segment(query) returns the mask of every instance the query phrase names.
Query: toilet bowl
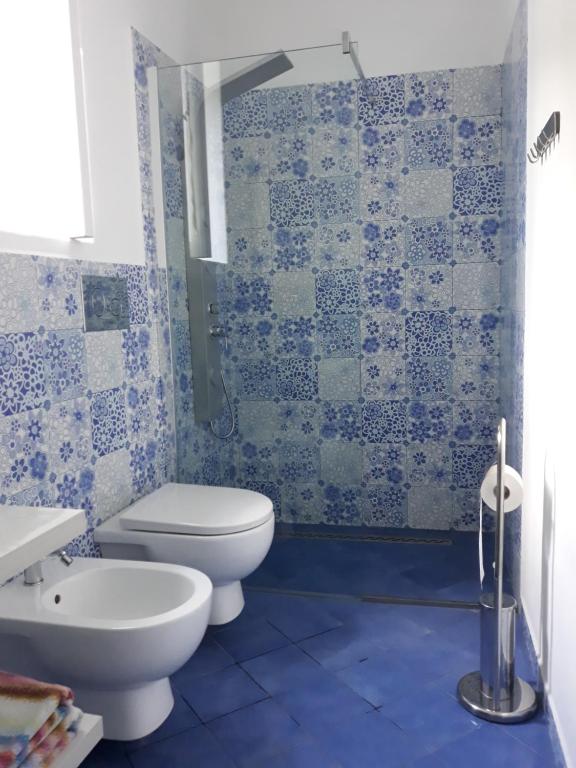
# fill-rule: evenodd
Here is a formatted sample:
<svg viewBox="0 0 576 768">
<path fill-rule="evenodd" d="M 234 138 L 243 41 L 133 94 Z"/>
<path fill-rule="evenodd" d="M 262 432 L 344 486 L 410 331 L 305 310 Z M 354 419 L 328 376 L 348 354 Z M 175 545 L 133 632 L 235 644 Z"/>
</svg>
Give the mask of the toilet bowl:
<svg viewBox="0 0 576 768">
<path fill-rule="evenodd" d="M 197 648 L 205 632 L 209 615 L 212 589 L 209 579 L 198 571 L 176 565 L 100 559 L 78 558 L 66 569 L 54 558 L 43 563 L 44 581 L 32 586 L 25 585 L 22 576 L 0 589 L 0 666 L 10 671 L 69 685 L 75 691 L 77 703 L 83 710 L 103 715 L 104 738 L 119 740 L 137 739 L 155 730 L 168 716 L 174 704 L 169 677 L 185 663 Z"/>
<path fill-rule="evenodd" d="M 209 624 L 224 624 L 238 616 L 243 609 L 244 603 L 241 581 L 256 569 L 268 553 L 274 533 L 274 516 L 272 501 L 260 493 L 243 489 L 170 483 L 136 502 L 97 528 L 94 539 L 100 544 L 104 557 L 175 563 L 196 568 L 209 576 L 214 588 Z"/>
</svg>

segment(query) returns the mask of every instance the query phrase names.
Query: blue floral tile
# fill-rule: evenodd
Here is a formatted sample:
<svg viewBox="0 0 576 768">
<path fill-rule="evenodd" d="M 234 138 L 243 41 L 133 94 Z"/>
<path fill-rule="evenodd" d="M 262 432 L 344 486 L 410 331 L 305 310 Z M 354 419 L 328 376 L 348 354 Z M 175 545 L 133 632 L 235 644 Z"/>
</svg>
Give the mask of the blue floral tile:
<svg viewBox="0 0 576 768">
<path fill-rule="evenodd" d="M 86 467 L 77 472 L 67 472 L 56 477 L 53 484 L 54 505 L 65 508 L 83 508 L 86 513 L 88 528 L 92 529 L 97 521 L 95 517 L 94 494 L 95 489 L 94 485 L 95 475 L 92 467 Z M 94 545 L 91 537 L 80 536 L 75 539 L 67 549 L 71 556 L 98 556 L 94 550 Z M 92 549 L 92 551 L 84 552 L 84 548 Z"/>
<path fill-rule="evenodd" d="M 38 300 L 43 324 L 50 328 L 78 328 L 83 326 L 83 317 L 79 270 L 74 266 L 58 260 L 50 260 L 44 263 L 38 263 L 37 268 Z"/>
<path fill-rule="evenodd" d="M 90 407 L 92 431 L 92 441 L 94 450 L 98 456 L 103 456 L 124 447 L 127 439 L 125 405 L 123 392 L 119 387 L 94 394 Z"/>
<path fill-rule="evenodd" d="M 501 117 L 482 117 L 480 118 L 463 118 L 456 123 L 455 130 L 454 160 L 456 164 L 469 166 L 473 165 L 497 163 L 500 159 L 501 139 Z"/>
<path fill-rule="evenodd" d="M 355 402 L 333 401 L 334 402 L 326 401 L 322 404 L 320 419 L 320 436 L 325 439 L 329 440 L 334 439 L 351 441 L 359 439 L 361 435 L 360 422 L 360 406 Z"/>
<path fill-rule="evenodd" d="M 86 358 L 84 336 L 82 332 L 73 330 L 65 331 L 52 331 L 48 333 L 44 345 L 44 369 L 46 381 L 53 400 L 60 401 L 79 396 L 83 394 L 86 386 Z"/>
<path fill-rule="evenodd" d="M 181 167 L 179 163 L 167 161 L 163 164 L 162 173 L 162 185 L 165 214 L 167 219 L 183 219 L 183 199 L 182 176 Z"/>
<path fill-rule="evenodd" d="M 482 445 L 458 445 L 454 448 L 452 453 L 453 469 L 453 478 L 454 484 L 460 488 L 479 488 L 486 472 L 495 459 L 496 451 L 493 443 Z"/>
<path fill-rule="evenodd" d="M 229 262 L 231 269 L 241 272 L 247 272 L 268 271 L 272 262 L 272 239 L 268 231 L 256 230 L 233 230 L 228 236 Z"/>
<path fill-rule="evenodd" d="M 277 392 L 281 398 L 289 400 L 311 400 L 318 396 L 318 376 L 317 365 L 314 361 L 303 358 L 287 358 L 279 361 L 277 365 Z"/>
<path fill-rule="evenodd" d="M 19 331 L 29 329 L 36 329 L 40 323 L 40 312 L 37 287 L 37 264 L 30 259 L 22 258 L 22 254 L 0 254 L 0 333 Z"/>
<path fill-rule="evenodd" d="M 232 307 L 233 311 L 241 315 L 249 313 L 264 315 L 270 312 L 272 307 L 272 301 L 269 281 L 265 278 L 254 274 L 248 274 L 241 276 L 235 276 L 233 284 Z"/>
<path fill-rule="evenodd" d="M 353 176 L 331 176 L 317 180 L 314 188 L 315 202 L 317 217 L 321 223 L 333 223 L 348 222 L 357 218 L 358 214 L 358 180 Z"/>
<path fill-rule="evenodd" d="M 334 484 L 329 484 L 323 488 L 323 505 L 322 510 L 324 522 L 328 524 L 341 525 L 357 525 L 361 524 L 361 497 L 362 489 L 357 486 L 342 486 Z"/>
<path fill-rule="evenodd" d="M 364 447 L 363 462 L 363 480 L 369 484 L 390 484 L 394 486 L 402 486 L 406 480 L 406 462 L 405 447 L 399 444 L 372 445 Z"/>
<path fill-rule="evenodd" d="M 367 222 L 362 227 L 363 247 L 362 254 L 364 262 L 368 266 L 380 267 L 386 265 L 401 265 L 404 260 L 404 248 L 403 225 L 390 221 L 385 223 Z"/>
<path fill-rule="evenodd" d="M 360 394 L 360 362 L 354 358 L 328 358 L 318 361 L 319 381 L 319 397 L 324 400 L 344 400 L 357 398 Z"/>
<path fill-rule="evenodd" d="M 251 480 L 275 480 L 278 476 L 278 447 L 273 443 L 251 442 L 245 442 L 238 446 L 237 455 L 237 464 L 239 472 L 243 478 Z"/>
<path fill-rule="evenodd" d="M 360 214 L 363 220 L 382 220 L 399 219 L 404 213 L 404 177 L 398 174 L 389 174 L 363 174 L 360 180 Z"/>
<path fill-rule="evenodd" d="M 130 446 L 130 465 L 132 480 L 132 487 L 135 493 L 139 496 L 146 493 L 149 493 L 156 489 L 160 484 L 158 461 L 157 460 L 159 449 L 157 441 L 151 438 L 144 442 L 135 444 Z"/>
<path fill-rule="evenodd" d="M 493 401 L 497 398 L 499 389 L 499 361 L 497 357 L 485 355 L 476 355 L 470 356 L 458 355 L 454 363 L 454 381 L 453 392 L 455 397 L 461 400 L 484 400 Z"/>
<path fill-rule="evenodd" d="M 272 399 L 276 394 L 276 369 L 274 364 L 266 359 L 259 359 L 255 360 L 248 360 L 239 362 L 236 373 L 236 381 L 237 391 L 240 397 L 246 400 L 263 400 Z"/>
<path fill-rule="evenodd" d="M 404 212 L 410 219 L 447 216 L 453 212 L 453 175 L 450 169 L 427 169 L 409 173 L 405 178 L 404 205 Z"/>
<path fill-rule="evenodd" d="M 138 441 L 153 433 L 155 424 L 154 415 L 156 404 L 152 383 L 133 383 L 128 385 L 126 392 L 126 417 L 128 432 L 130 439 Z"/>
<path fill-rule="evenodd" d="M 287 484 L 308 482 L 317 478 L 319 473 L 319 448 L 314 444 L 299 443 L 282 443 L 279 452 L 279 466 L 280 476 Z"/>
<path fill-rule="evenodd" d="M 452 163 L 452 125 L 447 121 L 437 120 L 435 121 L 418 121 L 413 123 L 406 129 L 405 140 L 405 162 L 411 169 L 445 168 Z"/>
<path fill-rule="evenodd" d="M 407 449 L 407 479 L 413 486 L 450 486 L 452 479 L 452 450 L 447 442 L 436 443 L 427 441 L 423 443 L 411 443 Z"/>
<path fill-rule="evenodd" d="M 501 210 L 503 202 L 503 173 L 500 167 L 496 165 L 477 165 L 479 166 L 458 168 L 454 173 L 453 186 L 453 199 L 454 211 L 460 215 L 478 215 L 497 214 Z"/>
<path fill-rule="evenodd" d="M 347 485 L 358 485 L 362 480 L 362 447 L 356 443 L 334 441 L 324 443 L 320 449 L 320 478 L 327 483 L 341 483 Z"/>
<path fill-rule="evenodd" d="M 307 225 L 313 222 L 315 217 L 314 198 L 314 187 L 311 182 L 304 180 L 294 180 L 290 181 L 275 181 L 270 184 L 270 218 L 273 224 L 280 227 L 301 226 Z"/>
<path fill-rule="evenodd" d="M 273 135 L 269 142 L 270 178 L 276 180 L 305 179 L 313 172 L 312 159 L 312 140 L 310 134 L 306 131 L 299 131 L 295 133 Z"/>
<path fill-rule="evenodd" d="M 280 224 L 285 223 L 274 219 L 272 211 L 278 212 L 279 204 L 277 200 L 279 191 L 274 187 L 279 184 L 291 184 L 295 182 L 275 182 L 272 186 L 272 191 L 269 191 L 268 183 L 256 182 L 252 183 L 244 182 L 230 182 L 226 190 L 226 216 L 227 226 L 233 229 L 254 228 L 262 228 L 268 226 L 271 219 L 273 223 Z M 290 215 L 286 210 L 286 216 Z M 296 223 L 307 223 L 298 221 Z"/>
<path fill-rule="evenodd" d="M 118 275 L 126 280 L 129 306 L 129 314 L 130 324 L 145 324 L 148 320 L 149 316 L 148 307 L 148 289 L 145 268 L 137 265 L 120 265 L 118 268 Z"/>
<path fill-rule="evenodd" d="M 321 495 L 321 488 L 316 484 L 292 484 L 288 485 L 283 485 L 281 489 L 281 504 L 282 508 L 281 517 L 282 521 L 292 523 L 300 523 L 317 524 L 322 522 Z"/>
<path fill-rule="evenodd" d="M 380 128 L 368 127 L 360 131 L 359 138 L 360 168 L 363 173 L 377 173 L 389 171 L 398 171 L 402 168 L 403 154 L 403 142 L 404 132 L 402 127 L 397 125 L 388 125 Z"/>
<path fill-rule="evenodd" d="M 320 126 L 316 128 L 312 138 L 313 152 L 313 173 L 319 177 L 355 173 L 358 169 L 358 137 L 355 129 L 336 125 Z"/>
<path fill-rule="evenodd" d="M 427 117 L 433 118 L 440 117 L 449 117 L 453 110 L 453 74 L 450 70 L 408 74 L 405 78 L 406 117 L 417 119 Z"/>
<path fill-rule="evenodd" d="M 405 325 L 403 316 L 390 313 L 365 313 L 361 320 L 361 350 L 366 355 L 376 355 L 393 352 L 404 352 Z"/>
<path fill-rule="evenodd" d="M 502 225 L 497 217 L 467 217 L 454 222 L 454 245 L 453 254 L 455 262 L 476 262 L 495 261 L 500 257 L 501 249 L 500 241 Z"/>
<path fill-rule="evenodd" d="M 493 312 L 471 311 L 457 312 L 453 317 L 453 328 L 454 350 L 457 355 L 463 354 L 468 355 L 492 355 L 498 352 L 500 340 L 500 319 L 497 313 Z"/>
<path fill-rule="evenodd" d="M 452 224 L 447 218 L 433 218 L 429 219 L 417 219 L 410 222 L 406 229 L 406 252 L 407 260 L 412 264 L 422 265 L 429 264 L 445 264 L 451 260 L 452 254 Z"/>
<path fill-rule="evenodd" d="M 153 354 L 153 346 L 150 331 L 146 326 L 136 326 L 122 332 L 122 349 L 124 360 L 124 366 L 127 377 L 134 380 L 143 378 L 147 378 L 152 374 Z"/>
<path fill-rule="evenodd" d="M 307 271 L 291 271 L 277 274 L 273 276 L 272 301 L 273 311 L 280 315 L 312 315 L 316 309 L 316 286 L 314 273 Z"/>
<path fill-rule="evenodd" d="M 405 284 L 404 269 L 397 267 L 388 267 L 381 270 L 366 270 L 362 272 L 361 281 L 361 299 L 363 307 L 369 310 L 377 312 L 391 312 L 403 309 L 405 298 Z"/>
<path fill-rule="evenodd" d="M 337 81 L 312 86 L 312 112 L 314 124 L 318 126 L 334 126 L 344 128 L 352 128 L 356 122 L 357 116 L 357 104 L 356 83 L 352 81 Z"/>
<path fill-rule="evenodd" d="M 392 528 L 404 528 L 407 524 L 407 491 L 399 485 L 388 485 L 384 486 L 370 486 L 363 490 L 363 522 L 370 526 Z"/>
<path fill-rule="evenodd" d="M 233 346 L 235 354 L 239 354 L 245 356 L 261 356 L 273 352 L 275 348 L 274 333 L 274 327 L 270 320 L 264 318 L 256 319 L 243 317 L 233 322 L 232 326 L 233 332 Z"/>
<path fill-rule="evenodd" d="M 314 403 L 300 402 L 293 401 L 282 403 L 278 406 L 279 434 L 282 439 L 297 441 L 313 437 L 318 435 L 320 412 L 320 407 Z"/>
<path fill-rule="evenodd" d="M 457 69 L 454 73 L 454 112 L 459 116 L 468 116 L 497 115 L 501 113 L 502 103 L 501 66 L 486 66 L 473 68 Z"/>
<path fill-rule="evenodd" d="M 479 489 L 476 487 L 467 489 L 457 488 L 454 492 L 453 518 L 451 527 L 455 530 L 465 530 L 478 531 L 479 527 Z M 482 523 L 483 530 L 487 531 L 493 529 L 493 519 L 492 515 L 484 513 Z M 484 507 L 485 512 L 488 509 Z"/>
<path fill-rule="evenodd" d="M 97 459 L 95 467 L 95 489 L 96 507 L 99 516 L 104 520 L 128 506 L 132 498 L 132 481 L 129 449 L 122 449 Z"/>
<path fill-rule="evenodd" d="M 309 86 L 296 86 L 272 89 L 268 90 L 268 121 L 270 130 L 277 132 L 284 132 L 301 128 L 309 124 L 311 120 L 311 90 Z"/>
<path fill-rule="evenodd" d="M 495 404 L 473 401 L 455 402 L 453 410 L 453 431 L 454 439 L 459 443 L 488 443 L 496 434 L 498 423 L 498 408 Z"/>
<path fill-rule="evenodd" d="M 299 316 L 301 317 L 285 318 L 279 321 L 277 326 L 276 351 L 280 356 L 303 357 L 310 357 L 315 351 L 314 336 L 315 328 L 313 318 Z"/>
<path fill-rule="evenodd" d="M 45 411 L 40 409 L 0 419 L 0 493 L 5 494 L 15 494 L 28 487 L 37 485 L 48 478 L 50 455 L 48 439 L 49 432 Z"/>
<path fill-rule="evenodd" d="M 241 96 L 232 99 L 223 106 L 223 133 L 233 139 L 260 136 L 268 129 L 268 99 L 266 91 L 256 90 L 251 90 Z"/>
<path fill-rule="evenodd" d="M 366 127 L 379 126 L 389 123 L 398 122 L 404 118 L 405 112 L 404 77 L 398 75 L 382 77 L 372 77 L 358 83 L 358 115 L 361 125 Z"/>
<path fill-rule="evenodd" d="M 42 342 L 37 334 L 32 332 L 10 333 L 0 335 L 0 412 L 7 416 L 42 406 L 46 396 L 46 388 L 44 371 Z"/>
<path fill-rule="evenodd" d="M 359 352 L 360 339 L 359 319 L 353 315 L 330 314 L 321 316 L 317 325 L 317 338 L 320 351 L 327 357 L 351 357 Z"/>
<path fill-rule="evenodd" d="M 60 472 L 78 468 L 89 463 L 92 453 L 90 409 L 87 398 L 83 397 L 56 404 L 48 411 L 49 438 L 51 469 Z"/>
<path fill-rule="evenodd" d="M 319 312 L 334 313 L 352 313 L 359 309 L 360 301 L 360 293 L 358 272 L 352 269 L 326 270 L 316 274 L 316 306 Z"/>
<path fill-rule="evenodd" d="M 490 309 L 497 308 L 500 303 L 500 266 L 495 263 L 470 263 L 455 265 L 453 273 L 453 304 L 458 309 Z"/>
<path fill-rule="evenodd" d="M 378 443 L 401 442 L 406 439 L 407 420 L 406 415 L 406 403 L 399 401 L 371 401 L 362 406 L 362 436 L 370 443 Z"/>
<path fill-rule="evenodd" d="M 427 402 L 411 401 L 408 407 L 408 435 L 411 442 L 425 443 L 429 441 L 446 441 L 449 437 L 452 425 L 452 407 L 450 403 L 442 402 Z"/>
<path fill-rule="evenodd" d="M 449 488 L 437 487 L 415 486 L 408 491 L 408 523 L 411 528 L 431 530 L 449 530 L 453 519 L 453 493 Z"/>
<path fill-rule="evenodd" d="M 279 228 L 273 232 L 273 262 L 276 270 L 291 270 L 309 268 L 315 257 L 315 231 L 309 227 Z"/>
<path fill-rule="evenodd" d="M 434 357 L 412 356 L 406 361 L 406 386 L 408 395 L 415 400 L 427 399 L 436 400 L 448 399 L 452 393 L 452 361 L 447 357 Z"/>
<path fill-rule="evenodd" d="M 452 319 L 450 313 L 439 311 L 434 312 L 420 311 L 415 311 L 408 314 L 405 321 L 406 333 L 406 351 L 411 355 L 440 356 L 448 355 L 452 350 Z"/>
<path fill-rule="evenodd" d="M 267 140 L 262 138 L 241 138 L 239 139 L 229 139 L 224 145 L 224 161 L 226 178 L 230 180 L 250 182 L 266 181 L 269 177 Z"/>
<path fill-rule="evenodd" d="M 320 268 L 336 269 L 357 266 L 359 259 L 359 225 L 348 223 L 332 223 L 321 225 L 316 231 L 316 260 Z"/>
<path fill-rule="evenodd" d="M 253 442 L 260 440 L 266 442 L 270 442 L 276 439 L 280 431 L 280 423 L 277 403 L 270 401 L 239 401 L 237 409 L 240 437 L 247 442 Z"/>
<path fill-rule="evenodd" d="M 361 362 L 362 393 L 365 398 L 372 399 L 392 399 L 404 396 L 406 391 L 405 380 L 405 363 L 403 355 L 398 353 L 391 353 L 386 355 L 365 357 Z"/>
<path fill-rule="evenodd" d="M 452 305 L 452 270 L 450 266 L 439 265 L 433 266 L 412 267 L 407 272 L 406 303 L 407 309 L 419 309 L 442 310 L 449 309 Z"/>
</svg>

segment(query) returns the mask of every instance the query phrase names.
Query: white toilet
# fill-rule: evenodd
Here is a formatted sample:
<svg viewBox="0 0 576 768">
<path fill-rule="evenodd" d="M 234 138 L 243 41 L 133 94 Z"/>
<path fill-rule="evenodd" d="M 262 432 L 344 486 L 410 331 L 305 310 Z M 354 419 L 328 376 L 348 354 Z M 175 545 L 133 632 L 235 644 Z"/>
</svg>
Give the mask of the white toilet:
<svg viewBox="0 0 576 768">
<path fill-rule="evenodd" d="M 77 704 L 85 711 L 102 715 L 105 739 L 130 740 L 142 737 L 159 727 L 169 714 L 174 703 L 169 677 L 185 663 L 198 647 L 206 630 L 210 609 L 212 588 L 209 579 L 201 572 L 176 565 L 87 558 L 74 559 L 67 569 L 55 557 L 42 562 L 43 580 L 30 586 L 20 576 L 0 589 L 0 666 L 8 671 L 67 684 L 75 691 Z"/>
<path fill-rule="evenodd" d="M 103 557 L 155 561 L 190 566 L 203 572 L 211 579 L 214 589 L 209 624 L 224 624 L 238 616 L 244 607 L 244 598 L 240 582 L 259 566 L 269 551 L 274 531 L 274 514 L 272 500 L 259 493 L 243 489 L 170 483 L 142 498 L 97 528 L 94 539 L 101 545 Z"/>
</svg>

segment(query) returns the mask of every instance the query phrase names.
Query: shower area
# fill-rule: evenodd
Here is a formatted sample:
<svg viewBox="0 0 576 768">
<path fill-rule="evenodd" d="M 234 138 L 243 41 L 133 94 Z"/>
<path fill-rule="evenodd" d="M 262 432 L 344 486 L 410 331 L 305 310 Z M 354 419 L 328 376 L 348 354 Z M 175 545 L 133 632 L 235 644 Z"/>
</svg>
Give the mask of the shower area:
<svg viewBox="0 0 576 768">
<path fill-rule="evenodd" d="M 247 581 L 248 588 L 348 595 L 380 599 L 472 603 L 478 596 L 479 485 L 495 456 L 497 419 L 517 414 L 513 394 L 503 399 L 500 361 L 522 338 L 517 328 L 510 330 L 511 307 L 503 304 L 501 285 L 506 259 L 512 260 L 506 202 L 516 206 L 519 181 L 507 168 L 507 141 L 503 81 L 507 64 L 427 72 L 364 74 L 357 46 L 344 34 L 341 44 L 158 69 L 158 141 L 174 391 L 178 482 L 242 487 L 262 492 L 274 502 L 276 538 L 264 565 Z M 491 529 L 492 518 L 484 515 L 484 531 Z M 522 85 L 516 64 L 516 91 Z"/>
</svg>

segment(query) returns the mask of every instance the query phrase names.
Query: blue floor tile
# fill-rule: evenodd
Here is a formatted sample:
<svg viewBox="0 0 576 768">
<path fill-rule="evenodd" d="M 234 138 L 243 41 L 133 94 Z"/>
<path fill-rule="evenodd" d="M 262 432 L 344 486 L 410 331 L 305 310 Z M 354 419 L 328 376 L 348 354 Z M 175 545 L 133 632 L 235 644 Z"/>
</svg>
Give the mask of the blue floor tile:
<svg viewBox="0 0 576 768">
<path fill-rule="evenodd" d="M 492 728 L 484 727 L 452 741 L 438 750 L 437 755 L 447 763 L 450 768 L 464 765 L 468 768 L 508 768 L 512 766 L 520 768 L 552 768 L 553 764 L 517 740 L 510 736 L 503 730 L 496 727 Z"/>
<path fill-rule="evenodd" d="M 209 727 L 220 743 L 240 768 L 251 768 L 261 762 L 265 764 L 276 754 L 289 749 L 301 728 L 292 717 L 272 700 L 267 700 L 244 708 L 210 723 Z"/>
<path fill-rule="evenodd" d="M 232 624 L 217 632 L 214 636 L 217 642 L 237 661 L 244 661 L 290 644 L 290 640 L 263 618 L 251 618 L 245 621 L 235 620 Z"/>
<path fill-rule="evenodd" d="M 180 684 L 184 685 L 195 678 L 223 669 L 234 664 L 234 660 L 211 636 L 206 636 L 195 653 L 181 669 L 173 675 L 172 681 L 178 689 Z"/>
<path fill-rule="evenodd" d="M 342 622 L 315 601 L 301 597 L 288 597 L 278 596 L 276 602 L 266 610 L 266 619 L 294 643 L 304 639 L 342 626 Z"/>
<path fill-rule="evenodd" d="M 529 721 L 505 727 L 508 734 L 515 738 L 535 751 L 542 756 L 548 756 L 554 753 L 554 746 L 551 740 L 549 727 L 546 714 L 541 711 L 536 717 Z"/>
<path fill-rule="evenodd" d="M 344 684 L 332 677 L 328 677 L 311 685 L 296 688 L 277 694 L 276 699 L 281 706 L 299 723 L 307 729 L 314 723 L 327 724 L 369 712 L 373 709 L 372 705 Z"/>
<path fill-rule="evenodd" d="M 186 702 L 191 706 L 204 723 L 266 698 L 268 694 L 242 669 L 236 665 L 195 679 L 179 689 Z"/>
<path fill-rule="evenodd" d="M 299 647 L 321 664 L 326 670 L 337 671 L 358 662 L 362 661 L 375 654 L 381 652 L 382 648 L 373 641 L 367 632 L 360 633 L 353 627 L 344 626 L 299 642 Z"/>
<path fill-rule="evenodd" d="M 330 678 L 329 673 L 296 646 L 291 646 L 286 648 L 280 649 L 243 663 L 242 666 L 263 689 L 274 695 L 295 688 L 319 684 Z"/>
<path fill-rule="evenodd" d="M 418 689 L 422 682 L 413 674 L 408 665 L 403 663 L 396 658 L 392 662 L 388 653 L 383 652 L 364 661 L 353 665 L 337 672 L 337 677 L 363 698 L 376 707 L 381 707 L 396 699 L 401 691 L 406 692 Z"/>
<path fill-rule="evenodd" d="M 125 752 L 125 744 L 120 742 L 105 740 L 99 742 L 82 763 L 82 768 L 133 768 L 131 763 Z"/>
<path fill-rule="evenodd" d="M 130 758 L 133 768 L 188 768 L 236 768 L 233 760 L 229 757 L 213 735 L 204 725 L 193 729 L 156 743 L 147 746 L 130 753 Z"/>
<path fill-rule="evenodd" d="M 257 762 L 250 768 L 342 768 L 342 764 L 334 758 L 328 755 L 314 739 L 306 734 L 303 735 L 299 734 L 295 740 L 295 744 L 288 750 L 279 753 L 263 763 Z"/>
</svg>

